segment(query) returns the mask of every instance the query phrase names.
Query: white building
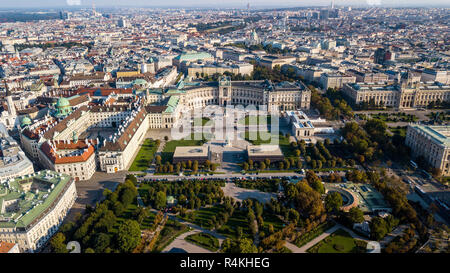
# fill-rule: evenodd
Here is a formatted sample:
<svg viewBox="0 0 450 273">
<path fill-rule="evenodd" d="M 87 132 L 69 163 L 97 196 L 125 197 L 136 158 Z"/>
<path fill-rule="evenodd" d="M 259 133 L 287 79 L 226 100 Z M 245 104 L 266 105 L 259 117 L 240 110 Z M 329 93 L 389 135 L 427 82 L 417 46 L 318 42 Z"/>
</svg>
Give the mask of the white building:
<svg viewBox="0 0 450 273">
<path fill-rule="evenodd" d="M 77 196 L 74 179 L 67 175 L 47 170 L 16 178 L 0 183 L 0 226 L 0 241 L 19 244 L 18 245 L 21 252 L 34 252 L 39 251 L 58 229 L 72 206 Z"/>
<path fill-rule="evenodd" d="M 17 177 L 34 173 L 33 163 L 28 159 L 18 144 L 13 138 L 9 136 L 5 127 L 1 122 L 0 124 L 0 148 L 1 152 L 0 161 L 0 181 L 5 181 L 9 179 Z"/>
</svg>

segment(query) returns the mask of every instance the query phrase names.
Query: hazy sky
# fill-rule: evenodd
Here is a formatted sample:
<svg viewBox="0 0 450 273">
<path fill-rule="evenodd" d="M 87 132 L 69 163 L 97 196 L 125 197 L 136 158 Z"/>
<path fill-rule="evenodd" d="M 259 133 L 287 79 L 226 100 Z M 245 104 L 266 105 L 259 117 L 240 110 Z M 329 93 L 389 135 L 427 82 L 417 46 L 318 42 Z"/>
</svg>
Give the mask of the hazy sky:
<svg viewBox="0 0 450 273">
<path fill-rule="evenodd" d="M 116 6 L 156 6 L 161 7 L 174 6 L 191 7 L 245 7 L 249 1 L 251 6 L 256 8 L 261 7 L 273 7 L 318 6 L 329 5 L 332 0 L 130 0 L 94 0 L 97 7 L 107 6 L 111 7 Z M 335 0 L 335 5 L 364 5 L 376 3 L 381 3 L 382 6 L 424 6 L 437 5 L 450 6 L 450 0 Z M 91 5 L 93 0 L 0 0 L 0 9 L 3 7 L 60 7 L 69 6 L 80 2 L 82 6 Z"/>
</svg>

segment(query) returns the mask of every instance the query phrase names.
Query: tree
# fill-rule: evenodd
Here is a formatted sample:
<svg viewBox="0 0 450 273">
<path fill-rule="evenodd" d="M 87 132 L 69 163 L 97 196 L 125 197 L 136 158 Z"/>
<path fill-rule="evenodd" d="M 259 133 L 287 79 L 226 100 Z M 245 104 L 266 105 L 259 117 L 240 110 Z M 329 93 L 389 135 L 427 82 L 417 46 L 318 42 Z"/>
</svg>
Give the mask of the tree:
<svg viewBox="0 0 450 273">
<path fill-rule="evenodd" d="M 347 216 L 351 223 L 362 223 L 364 220 L 364 216 L 363 212 L 360 208 L 356 207 L 354 207 L 350 209 Z"/>
<path fill-rule="evenodd" d="M 66 245 L 65 242 L 66 238 L 64 234 L 62 232 L 58 232 L 51 238 L 50 243 L 51 247 L 53 252 L 58 253 L 66 253 L 69 251 L 66 249 Z"/>
<path fill-rule="evenodd" d="M 117 234 L 117 243 L 121 251 L 126 252 L 130 252 L 139 244 L 141 237 L 141 233 L 139 223 L 133 220 L 126 220 L 119 226 Z"/>
<path fill-rule="evenodd" d="M 140 224 L 144 221 L 144 219 L 148 217 L 149 216 L 149 212 L 146 208 L 142 207 L 138 207 L 134 212 L 134 216 L 135 216 L 137 222 Z"/>
<path fill-rule="evenodd" d="M 341 195 L 337 192 L 332 192 L 328 194 L 325 199 L 325 207 L 328 212 L 337 212 L 342 205 L 343 204 L 343 200 Z"/>
<path fill-rule="evenodd" d="M 158 155 L 155 157 L 156 163 L 157 165 L 161 165 L 161 161 L 162 159 L 160 155 Z"/>
<path fill-rule="evenodd" d="M 211 164 L 210 169 L 210 170 L 214 172 L 215 170 L 216 172 L 217 166 L 216 164 L 215 164 Z"/>
<path fill-rule="evenodd" d="M 121 202 L 117 201 L 113 203 L 112 208 L 113 211 L 116 216 L 119 216 L 124 212 L 125 208 L 123 204 Z"/>
<path fill-rule="evenodd" d="M 192 170 L 193 172 L 197 172 L 198 170 L 198 162 L 196 159 L 193 164 Z"/>
<path fill-rule="evenodd" d="M 249 164 L 246 162 L 244 162 L 243 165 L 243 170 L 246 171 L 249 169 Z"/>
<path fill-rule="evenodd" d="M 387 226 L 385 221 L 383 218 L 376 216 L 377 217 L 373 217 L 370 223 L 370 227 L 371 237 L 376 240 L 378 241 L 382 239 L 388 232 Z"/>
<path fill-rule="evenodd" d="M 137 194 L 136 193 L 133 189 L 127 187 L 120 191 L 120 200 L 122 204 L 126 207 L 131 204 L 136 197 Z"/>
<path fill-rule="evenodd" d="M 169 137 L 168 139 L 168 136 L 164 136 L 164 140 L 167 141 L 168 141 Z"/>
<path fill-rule="evenodd" d="M 204 165 L 205 165 L 206 168 L 209 169 L 211 164 L 212 163 L 208 160 L 206 160 Z"/>
<path fill-rule="evenodd" d="M 247 238 L 243 238 L 235 240 L 231 240 L 230 238 L 226 238 L 222 243 L 221 251 L 224 253 L 257 253 L 258 251 L 257 247 L 254 245 L 252 240 Z"/>
<path fill-rule="evenodd" d="M 266 166 L 267 165 L 263 162 L 261 162 L 260 166 L 260 170 L 265 170 Z"/>
<path fill-rule="evenodd" d="M 111 239 L 109 235 L 105 233 L 98 233 L 95 238 L 94 244 L 95 252 L 99 253 L 103 253 L 106 248 L 110 246 L 110 239 Z"/>
<path fill-rule="evenodd" d="M 256 253 L 258 252 L 257 248 L 253 243 L 253 241 L 247 238 L 243 238 L 238 241 L 238 246 L 239 252 L 237 253 Z"/>
<path fill-rule="evenodd" d="M 160 192 L 157 192 L 155 200 L 155 207 L 158 209 L 160 209 L 166 206 L 166 193 L 162 191 L 158 191 Z"/>
</svg>

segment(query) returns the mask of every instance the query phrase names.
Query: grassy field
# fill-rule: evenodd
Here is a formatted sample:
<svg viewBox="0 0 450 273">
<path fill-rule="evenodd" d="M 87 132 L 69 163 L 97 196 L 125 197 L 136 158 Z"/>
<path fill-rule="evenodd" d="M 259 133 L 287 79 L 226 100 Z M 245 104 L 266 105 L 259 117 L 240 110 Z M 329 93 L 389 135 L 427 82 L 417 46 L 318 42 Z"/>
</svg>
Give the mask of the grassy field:
<svg viewBox="0 0 450 273">
<path fill-rule="evenodd" d="M 274 228 L 275 231 L 281 230 L 284 226 L 284 224 L 282 220 L 280 218 L 273 214 L 271 214 L 264 212 L 262 216 L 263 216 L 264 224 L 264 228 L 267 229 L 270 224 L 272 224 Z"/>
<path fill-rule="evenodd" d="M 148 168 L 154 157 L 154 155 L 158 148 L 155 141 L 150 139 L 146 139 L 142 145 L 132 164 L 129 169 L 129 171 L 144 171 Z"/>
<path fill-rule="evenodd" d="M 212 229 L 213 227 L 209 221 L 211 220 L 213 216 L 217 216 L 219 213 L 223 211 L 223 207 L 219 205 L 218 205 L 210 207 L 204 208 L 202 208 L 194 211 L 193 218 L 186 218 L 188 217 L 182 218 L 182 219 L 186 220 L 207 229 Z"/>
<path fill-rule="evenodd" d="M 211 120 L 208 118 L 204 117 L 202 118 L 194 118 L 193 123 L 194 126 L 198 126 L 200 125 L 204 126 Z"/>
<path fill-rule="evenodd" d="M 393 134 L 397 134 L 403 137 L 406 137 L 406 131 L 407 131 L 406 127 L 389 127 L 389 129 Z"/>
<path fill-rule="evenodd" d="M 312 253 L 365 253 L 365 242 L 356 240 L 350 236 L 351 235 L 342 229 L 338 229 L 338 230 L 306 251 Z"/>
<path fill-rule="evenodd" d="M 163 164 L 167 161 L 172 162 L 173 154 L 177 146 L 199 146 L 203 145 L 206 141 L 204 138 L 202 139 L 197 135 L 191 134 L 190 139 L 172 140 L 167 142 L 161 154 L 162 162 Z"/>
<path fill-rule="evenodd" d="M 251 115 L 253 116 L 246 116 L 246 117 L 239 120 L 238 123 L 242 125 L 263 125 L 270 124 L 271 122 L 271 115 L 264 116 L 262 115 L 255 116 Z"/>
<path fill-rule="evenodd" d="M 332 222 L 326 222 L 321 224 L 309 232 L 304 234 L 295 240 L 294 244 L 298 247 L 301 247 L 309 242 L 330 228 L 334 226 L 334 223 Z"/>
<path fill-rule="evenodd" d="M 187 241 L 212 251 L 215 252 L 219 249 L 219 242 L 217 238 L 209 234 L 205 233 L 201 232 L 203 233 L 198 233 L 187 236 L 185 239 Z"/>
<path fill-rule="evenodd" d="M 232 216 L 228 219 L 227 223 L 221 226 L 217 231 L 221 234 L 228 237 L 235 239 L 237 234 L 237 227 L 241 227 L 243 231 L 243 237 L 250 238 L 251 238 L 251 232 L 248 226 L 247 216 L 246 213 L 238 210 L 235 210 Z"/>
</svg>

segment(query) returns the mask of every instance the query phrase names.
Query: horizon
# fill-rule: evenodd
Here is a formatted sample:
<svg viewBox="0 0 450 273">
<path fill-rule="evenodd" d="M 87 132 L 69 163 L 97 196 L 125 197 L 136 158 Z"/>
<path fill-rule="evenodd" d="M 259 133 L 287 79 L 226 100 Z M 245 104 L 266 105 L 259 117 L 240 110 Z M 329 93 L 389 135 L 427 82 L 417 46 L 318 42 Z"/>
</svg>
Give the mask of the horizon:
<svg viewBox="0 0 450 273">
<path fill-rule="evenodd" d="M 193 9 L 246 9 L 249 2 L 251 9 L 265 9 L 270 8 L 272 9 L 291 8 L 324 7 L 332 5 L 330 0 L 323 0 L 313 2 L 304 0 L 297 1 L 287 0 L 280 0 L 275 4 L 270 0 L 263 0 L 253 1 L 247 0 L 215 1 L 193 0 L 166 0 L 163 5 L 160 1 L 148 0 L 135 0 L 133 5 L 123 0 L 34 0 L 19 0 L 12 3 L 2 4 L 2 10 L 9 9 L 51 9 L 72 8 L 76 9 L 91 8 L 93 3 L 95 3 L 96 8 L 102 9 L 107 8 L 157 8 L 161 9 L 168 8 Z M 388 2 L 384 0 L 335 0 L 335 7 L 369 7 L 392 8 L 446 8 L 450 7 L 450 3 L 445 0 L 433 0 L 429 3 L 422 0 L 399 0 Z"/>
</svg>

